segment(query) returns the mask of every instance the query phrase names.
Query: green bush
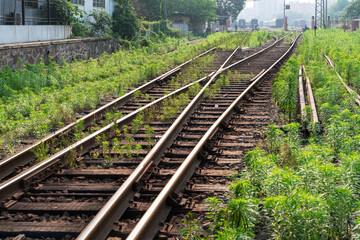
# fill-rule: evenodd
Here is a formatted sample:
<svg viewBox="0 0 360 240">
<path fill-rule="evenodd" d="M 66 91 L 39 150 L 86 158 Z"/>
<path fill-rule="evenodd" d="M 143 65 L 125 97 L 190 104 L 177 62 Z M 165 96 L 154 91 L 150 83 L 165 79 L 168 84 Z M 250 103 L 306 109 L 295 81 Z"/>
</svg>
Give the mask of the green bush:
<svg viewBox="0 0 360 240">
<path fill-rule="evenodd" d="M 112 32 L 111 27 L 112 29 L 112 20 L 108 12 L 104 9 L 94 9 L 89 15 L 92 19 L 89 21 L 90 27 L 91 32 L 93 36 L 111 36 Z"/>
<path fill-rule="evenodd" d="M 215 233 L 232 238 L 235 231 L 233 227 L 222 227 L 218 222 L 227 217 L 227 203 L 233 202 L 239 196 L 258 203 L 262 207 L 256 220 L 260 222 L 260 227 L 269 228 L 273 239 L 360 239 L 360 221 L 357 203 L 360 199 L 360 110 L 354 101 L 354 96 L 348 93 L 342 85 L 332 68 L 327 66 L 323 54 L 331 55 L 340 73 L 345 79 L 347 83 L 356 89 L 359 63 L 358 58 L 360 46 L 359 33 L 349 33 L 338 30 L 319 30 L 315 39 L 313 32 L 307 31 L 298 50 L 298 56 L 292 56 L 275 78 L 273 91 L 277 105 L 288 117 L 289 121 L 296 119 L 297 109 L 296 110 L 299 66 L 304 64 L 312 84 L 315 100 L 324 129 L 323 133 L 315 129 L 309 139 L 303 139 L 299 132 L 300 125 L 296 123 L 287 124 L 282 130 L 271 124 L 264 140 L 264 150 L 256 149 L 247 153 L 244 159 L 246 164 L 246 170 L 237 175 L 240 185 L 230 184 L 232 197 L 216 205 L 226 204 L 222 211 L 217 209 L 217 227 L 213 228 Z M 251 212 L 249 218 L 254 216 Z M 310 128 L 314 125 L 309 123 Z M 240 212 L 245 214 L 246 210 Z"/>
<path fill-rule="evenodd" d="M 125 39 L 129 40 L 134 39 L 139 31 L 140 27 L 140 20 L 136 17 L 134 9 L 132 5 L 126 0 L 117 0 L 116 2 L 115 9 L 112 16 L 113 22 L 112 29 L 114 34 L 119 37 Z"/>
<path fill-rule="evenodd" d="M 295 120 L 297 115 L 296 109 L 297 111 L 298 93 L 298 76 L 299 66 L 297 62 L 297 58 L 294 54 L 285 65 L 285 66 L 281 68 L 280 72 L 279 72 L 274 80 L 274 85 L 273 92 L 277 106 L 284 111 L 285 115 L 288 117 L 289 121 Z"/>
<path fill-rule="evenodd" d="M 74 37 L 81 36 L 79 37 L 84 37 L 88 31 L 88 27 L 85 25 L 85 21 L 83 20 L 84 14 L 85 12 L 81 10 L 76 6 L 75 6 L 69 1 L 55 0 L 54 4 L 53 5 L 53 9 L 51 9 L 51 14 L 52 18 L 57 19 L 59 20 L 58 24 L 70 24 L 72 28 L 72 36 Z"/>
</svg>

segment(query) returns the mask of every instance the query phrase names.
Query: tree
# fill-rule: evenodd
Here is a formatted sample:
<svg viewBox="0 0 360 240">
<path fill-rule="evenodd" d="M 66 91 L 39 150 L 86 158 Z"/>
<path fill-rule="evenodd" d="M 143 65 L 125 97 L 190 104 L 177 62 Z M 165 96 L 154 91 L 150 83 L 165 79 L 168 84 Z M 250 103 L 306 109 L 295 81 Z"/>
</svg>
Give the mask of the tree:
<svg viewBox="0 0 360 240">
<path fill-rule="evenodd" d="M 133 5 L 138 16 L 139 17 L 145 20 L 150 21 L 156 21 L 160 20 L 161 16 L 160 9 L 160 5 L 162 1 L 163 0 L 130 0 L 130 1 Z"/>
<path fill-rule="evenodd" d="M 330 13 L 329 15 L 333 17 L 342 17 L 344 15 L 344 11 L 349 4 L 349 1 L 347 0 L 338 0 L 337 2 L 330 7 L 329 13 Z"/>
<path fill-rule="evenodd" d="M 71 2 L 67 1 L 59 0 L 55 0 L 54 3 L 50 9 L 52 18 L 57 19 L 59 22 L 56 24 L 70 24 L 72 28 L 72 36 L 79 36 L 83 37 L 85 36 L 88 29 L 85 25 L 85 21 L 83 19 L 85 12 L 81 10 L 76 6 L 74 6 Z"/>
<path fill-rule="evenodd" d="M 189 16 L 190 16 L 190 20 L 193 25 L 195 24 L 196 25 L 206 21 L 209 20 L 213 19 L 215 16 L 216 4 L 215 0 L 167 0 L 167 6 L 168 14 L 169 16 L 177 12 L 183 13 Z"/>
<path fill-rule="evenodd" d="M 352 1 L 347 7 L 345 11 L 345 16 L 348 17 L 360 16 L 360 0 L 354 0 L 356 1 Z"/>
<path fill-rule="evenodd" d="M 233 19 L 237 19 L 238 14 L 242 11 L 245 5 L 245 0 L 216 0 L 217 5 L 218 9 L 217 13 L 220 15 L 231 15 Z"/>
<path fill-rule="evenodd" d="M 139 31 L 140 27 L 140 22 L 135 13 L 132 4 L 129 3 L 128 0 L 116 0 L 116 2 L 114 12 L 112 17 L 113 21 L 113 24 L 112 29 L 114 34 L 124 39 L 130 40 L 134 38 Z"/>
<path fill-rule="evenodd" d="M 89 15 L 92 19 L 89 23 L 91 27 L 91 33 L 95 36 L 107 36 L 111 35 L 112 31 L 111 33 L 112 20 L 108 12 L 101 8 L 100 9 L 96 9 L 92 11 Z"/>
</svg>

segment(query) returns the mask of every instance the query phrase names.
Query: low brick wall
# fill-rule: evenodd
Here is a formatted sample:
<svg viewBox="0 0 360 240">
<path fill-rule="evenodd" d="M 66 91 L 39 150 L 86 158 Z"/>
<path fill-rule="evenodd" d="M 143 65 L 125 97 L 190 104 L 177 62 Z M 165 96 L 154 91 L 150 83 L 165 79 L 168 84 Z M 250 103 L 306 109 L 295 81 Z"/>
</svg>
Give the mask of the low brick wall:
<svg viewBox="0 0 360 240">
<path fill-rule="evenodd" d="M 0 68 L 4 68 L 6 66 L 14 67 L 18 62 L 20 57 L 22 60 L 22 64 L 35 64 L 39 62 L 41 57 L 45 63 L 50 56 L 52 60 L 60 64 L 63 58 L 66 62 L 70 62 L 75 59 L 80 60 L 86 60 L 92 58 L 98 58 L 101 54 L 105 52 L 109 54 L 120 48 L 120 44 L 115 38 L 86 38 L 82 39 L 78 39 L 62 40 L 42 42 L 23 43 L 15 44 L 0 45 Z"/>
</svg>

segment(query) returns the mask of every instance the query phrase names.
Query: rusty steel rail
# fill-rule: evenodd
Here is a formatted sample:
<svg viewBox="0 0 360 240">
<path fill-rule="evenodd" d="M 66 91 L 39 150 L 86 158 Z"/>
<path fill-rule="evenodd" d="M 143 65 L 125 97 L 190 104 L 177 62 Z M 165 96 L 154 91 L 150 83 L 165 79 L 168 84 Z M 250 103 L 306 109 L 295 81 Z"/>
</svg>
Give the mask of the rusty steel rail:
<svg viewBox="0 0 360 240">
<path fill-rule="evenodd" d="M 312 111 L 312 113 L 311 118 L 312 122 L 317 123 L 319 122 L 318 117 L 315 100 L 314 97 L 311 85 L 310 80 L 306 73 L 305 66 L 302 66 L 303 70 L 303 71 L 306 75 L 306 90 L 308 103 Z"/>
<path fill-rule="evenodd" d="M 247 61 L 252 59 L 259 55 L 260 54 L 267 51 L 268 50 L 272 47 L 276 45 L 279 42 L 285 38 L 286 37 L 283 37 L 279 39 L 278 39 L 274 37 L 275 41 L 271 45 L 264 49 L 263 49 L 256 53 L 246 58 Z M 239 61 L 232 64 L 227 67 L 223 68 L 222 70 L 223 72 L 227 70 L 229 70 L 234 67 L 243 62 L 245 60 L 243 59 L 241 60 L 239 60 Z"/>
<path fill-rule="evenodd" d="M 299 35 L 284 55 L 277 60 L 272 66 L 254 80 L 248 88 L 242 93 L 239 96 L 227 109 L 215 123 L 210 128 L 201 139 L 175 173 L 154 201 L 127 238 L 127 240 L 144 239 L 152 239 L 157 231 L 160 219 L 158 218 L 163 215 L 161 210 L 165 210 L 167 205 L 167 200 L 172 194 L 181 190 L 183 184 L 190 178 L 194 169 L 194 162 L 196 162 L 198 155 L 206 144 L 208 140 L 210 140 L 221 126 L 223 124 L 228 121 L 236 107 L 241 103 L 244 97 L 250 93 L 255 85 L 259 83 L 261 79 L 275 67 L 282 59 L 286 57 L 293 48 L 300 35 Z M 168 206 L 167 211 L 170 211 Z"/>
<path fill-rule="evenodd" d="M 214 74 L 207 83 L 192 100 L 162 137 L 133 172 L 115 193 L 107 202 L 77 238 L 77 240 L 96 240 L 105 239 L 112 229 L 114 221 L 118 220 L 125 211 L 128 206 L 129 200 L 135 195 L 136 191 L 141 184 L 141 180 L 151 167 L 153 163 L 159 160 L 167 148 L 170 147 L 173 141 L 186 123 L 188 118 L 200 103 L 204 96 L 205 90 L 223 73 L 229 69 L 227 67 L 223 67 Z M 281 40 L 277 40 L 276 42 L 264 49 L 248 57 L 237 62 L 233 67 L 243 63 L 245 63 L 276 45 Z M 233 56 L 232 53 L 229 58 Z"/>
<path fill-rule="evenodd" d="M 57 167 L 59 163 L 61 165 L 65 164 L 69 157 L 71 151 L 75 151 L 81 155 L 85 153 L 92 147 L 97 145 L 95 137 L 105 133 L 110 134 L 111 129 L 115 126 L 118 128 L 126 124 L 129 124 L 138 114 L 170 97 L 180 94 L 184 92 L 189 88 L 195 84 L 202 82 L 209 79 L 214 73 L 212 73 L 208 76 L 193 82 L 158 99 L 128 114 L 114 122 L 93 133 L 79 141 L 60 151 L 43 161 L 33 166 L 25 171 L 10 179 L 0 184 L 0 201 L 5 199 L 15 192 L 20 190 L 22 186 L 22 182 L 31 179 L 34 181 L 46 175 L 46 171 L 48 168 L 51 172 L 53 167 Z"/>
<path fill-rule="evenodd" d="M 111 110 L 124 104 L 134 97 L 134 93 L 138 92 L 142 93 L 153 87 L 156 83 L 165 79 L 180 71 L 183 67 L 195 60 L 216 50 L 216 47 L 215 47 L 191 59 L 154 79 L 131 91 L 107 104 L 101 107 L 86 115 L 74 122 L 62 128 L 40 140 L 34 144 L 23 150 L 5 159 L 0 162 L 0 180 L 12 173 L 17 167 L 26 164 L 35 159 L 35 155 L 32 151 L 42 144 L 52 143 L 50 142 L 57 137 L 60 137 L 75 128 L 78 123 L 83 122 L 85 127 L 91 123 L 96 119 L 98 119 L 105 115 L 105 113 Z"/>
<path fill-rule="evenodd" d="M 233 52 L 226 60 L 221 66 L 219 69 L 220 70 L 224 69 L 227 64 L 232 60 L 235 55 L 239 50 L 243 43 L 251 36 L 251 32 L 247 34 L 244 38 L 240 44 Z"/>
<path fill-rule="evenodd" d="M 348 86 L 343 79 L 336 69 L 335 66 L 334 62 L 332 60 L 329 56 L 325 55 L 324 55 L 326 60 L 328 64 L 334 68 L 335 72 L 339 78 L 342 84 L 351 95 L 354 94 L 356 98 L 354 99 L 356 103 L 360 106 L 360 96 L 355 92 L 357 91 L 355 91 Z"/>
</svg>

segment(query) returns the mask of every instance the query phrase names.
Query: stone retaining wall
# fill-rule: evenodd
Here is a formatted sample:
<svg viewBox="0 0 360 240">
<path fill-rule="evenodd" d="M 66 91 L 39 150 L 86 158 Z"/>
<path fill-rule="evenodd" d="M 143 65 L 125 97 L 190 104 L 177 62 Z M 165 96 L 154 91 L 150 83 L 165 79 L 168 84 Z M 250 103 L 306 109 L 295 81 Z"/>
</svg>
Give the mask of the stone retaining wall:
<svg viewBox="0 0 360 240">
<path fill-rule="evenodd" d="M 66 62 L 70 62 L 75 59 L 80 60 L 86 60 L 92 58 L 98 58 L 101 54 L 105 52 L 109 54 L 120 48 L 120 44 L 115 38 L 86 38 L 82 39 L 78 39 L 62 40 L 42 42 L 38 42 L 14 44 L 0 45 L 0 68 L 4 68 L 6 66 L 14 67 L 19 61 L 19 57 L 22 59 L 22 64 L 37 64 L 41 57 L 45 63 L 51 56 L 51 60 L 60 64 L 63 58 Z"/>
</svg>

